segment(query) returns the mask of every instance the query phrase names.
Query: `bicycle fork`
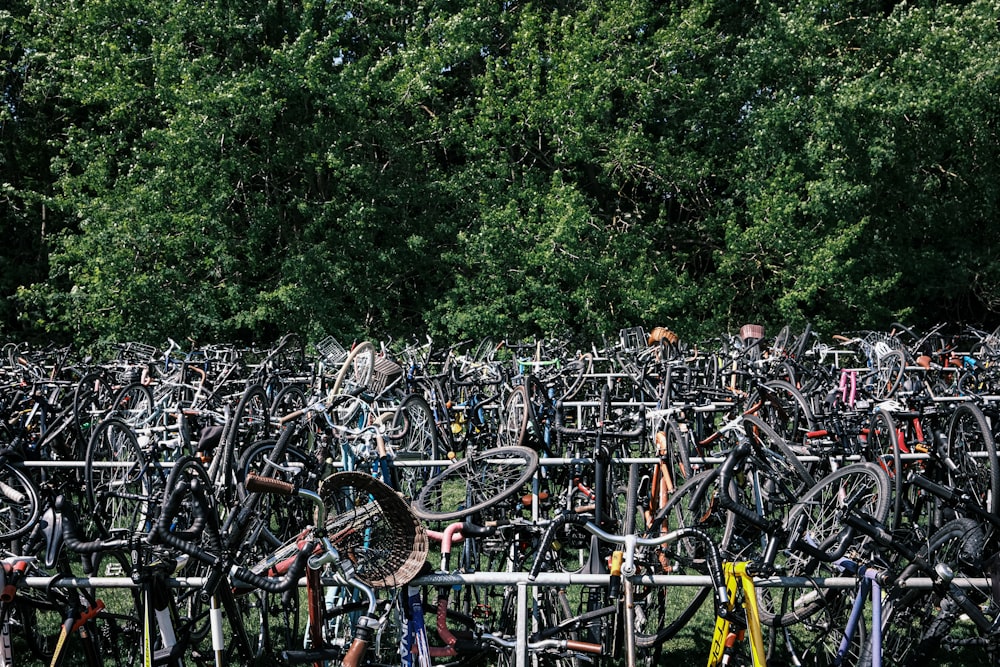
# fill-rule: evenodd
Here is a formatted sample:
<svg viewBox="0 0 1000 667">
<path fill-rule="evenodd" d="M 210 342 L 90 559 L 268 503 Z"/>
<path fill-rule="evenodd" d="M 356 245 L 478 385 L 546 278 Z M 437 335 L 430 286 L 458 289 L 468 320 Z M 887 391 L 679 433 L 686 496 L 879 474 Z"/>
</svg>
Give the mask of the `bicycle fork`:
<svg viewBox="0 0 1000 667">
<path fill-rule="evenodd" d="M 752 570 L 754 564 L 746 562 L 724 562 L 723 569 L 726 597 L 725 607 L 717 609 L 717 619 L 708 661 L 708 667 L 729 665 L 735 653 L 736 644 L 748 638 L 751 652 L 752 662 L 755 667 L 766 667 L 766 658 Z M 741 599 L 744 611 L 743 615 L 736 611 L 736 605 Z"/>
</svg>

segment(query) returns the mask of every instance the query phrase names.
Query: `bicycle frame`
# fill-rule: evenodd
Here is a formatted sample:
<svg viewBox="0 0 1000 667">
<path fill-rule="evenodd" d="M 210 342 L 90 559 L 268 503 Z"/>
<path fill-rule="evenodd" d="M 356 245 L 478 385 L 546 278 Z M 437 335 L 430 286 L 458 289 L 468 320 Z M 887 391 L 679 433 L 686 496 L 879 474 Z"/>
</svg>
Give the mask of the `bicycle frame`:
<svg viewBox="0 0 1000 667">
<path fill-rule="evenodd" d="M 722 613 L 718 613 L 711 647 L 708 659 L 708 667 L 727 664 L 729 655 L 733 652 L 736 642 L 748 639 L 751 651 L 752 663 L 755 667 L 766 667 L 766 657 L 753 575 L 753 564 L 746 562 L 724 562 L 723 571 L 727 603 Z M 740 601 L 745 611 L 745 618 L 740 618 L 735 609 Z"/>
<path fill-rule="evenodd" d="M 862 614 L 866 598 L 870 598 L 871 605 L 872 659 L 871 667 L 881 667 L 882 650 L 881 646 L 882 632 L 882 585 L 886 576 L 884 572 L 864 566 L 859 566 L 851 560 L 843 559 L 840 564 L 848 572 L 852 572 L 859 577 L 857 592 L 849 615 L 844 634 L 833 661 L 835 667 L 842 665 L 847 655 L 851 642 L 856 634 L 859 624 L 863 622 Z"/>
</svg>

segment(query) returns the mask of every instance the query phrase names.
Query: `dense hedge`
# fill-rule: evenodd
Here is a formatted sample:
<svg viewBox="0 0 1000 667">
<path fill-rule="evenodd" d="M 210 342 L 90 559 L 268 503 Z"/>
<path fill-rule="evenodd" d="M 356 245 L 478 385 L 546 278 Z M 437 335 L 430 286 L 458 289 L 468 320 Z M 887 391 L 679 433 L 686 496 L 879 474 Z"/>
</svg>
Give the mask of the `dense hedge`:
<svg viewBox="0 0 1000 667">
<path fill-rule="evenodd" d="M 0 209 L 5 237 L 0 252 L 0 334 L 93 341 L 180 339 L 267 340 L 283 330 L 371 332 L 380 337 L 421 329 L 445 338 L 576 333 L 584 338 L 636 324 L 662 323 L 693 336 L 754 321 L 804 323 L 829 331 L 884 327 L 895 318 L 921 325 L 940 319 L 990 322 L 1000 311 L 998 246 L 1000 10 L 995 2 L 768 2 L 615 0 L 475 3 L 362 0 L 350 2 L 119 0 L 11 0 L 0 13 Z"/>
</svg>

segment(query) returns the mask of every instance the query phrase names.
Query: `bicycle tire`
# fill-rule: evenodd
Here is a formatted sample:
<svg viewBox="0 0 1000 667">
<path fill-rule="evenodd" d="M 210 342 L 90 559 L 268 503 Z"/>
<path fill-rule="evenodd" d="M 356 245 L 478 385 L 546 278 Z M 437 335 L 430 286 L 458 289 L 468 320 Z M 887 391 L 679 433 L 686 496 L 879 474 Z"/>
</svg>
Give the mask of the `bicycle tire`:
<svg viewBox="0 0 1000 667">
<path fill-rule="evenodd" d="M 264 388 L 258 384 L 252 384 L 245 389 L 225 428 L 223 446 L 236 457 L 250 444 L 267 438 L 270 428 L 270 412 L 271 403 Z"/>
<path fill-rule="evenodd" d="M 530 448 L 509 446 L 482 451 L 451 465 L 438 475 L 428 481 L 413 504 L 414 513 L 421 519 L 428 521 L 452 521 L 497 505 L 519 491 L 535 473 L 539 462 L 538 454 Z"/>
<path fill-rule="evenodd" d="M 586 353 L 577 358 L 570 361 L 563 367 L 561 377 L 565 386 L 561 399 L 561 401 L 572 401 L 584 385 L 588 375 L 592 373 L 593 367 L 593 355 L 590 353 Z"/>
<path fill-rule="evenodd" d="M 0 541 L 9 541 L 26 534 L 36 525 L 41 514 L 41 503 L 38 489 L 34 482 L 24 469 L 4 461 L 0 466 L 0 486 L 5 490 L 0 495 Z"/>
<path fill-rule="evenodd" d="M 904 474 L 897 429 L 894 420 L 888 412 L 876 409 L 870 416 L 867 435 L 866 449 L 869 459 L 879 465 L 887 474 L 890 480 L 892 504 L 889 519 L 890 526 L 895 527 L 901 524 L 904 502 Z"/>
<path fill-rule="evenodd" d="M 90 517 L 105 536 L 118 529 L 130 532 L 148 529 L 154 485 L 147 473 L 149 465 L 132 427 L 120 417 L 111 417 L 104 420 L 93 429 L 87 450 L 84 468 L 84 480 Z"/>
<path fill-rule="evenodd" d="M 125 386 L 116 393 L 112 400 L 108 416 L 114 416 L 133 426 L 141 424 L 148 420 L 153 411 L 154 401 L 152 391 L 146 386 L 138 383 L 134 383 Z"/>
<path fill-rule="evenodd" d="M 89 442 L 90 432 L 103 418 L 111 404 L 113 396 L 113 392 L 103 372 L 92 372 L 83 376 L 74 389 L 73 402 L 73 415 L 75 431 L 80 442 L 85 444 Z"/>
<path fill-rule="evenodd" d="M 822 550 L 836 551 L 843 541 L 853 539 L 853 533 L 844 530 L 841 520 L 841 512 L 846 502 L 878 522 L 884 521 L 890 509 L 889 481 L 884 469 L 872 463 L 861 462 L 837 469 L 812 487 L 790 511 L 785 521 L 785 528 L 794 536 L 807 541 Z M 807 585 L 803 587 L 760 588 L 757 592 L 761 623 L 773 627 L 786 627 L 800 622 L 810 617 L 821 609 L 835 604 L 845 591 L 836 589 L 816 589 Z M 779 554 L 773 566 L 784 576 L 801 577 L 838 576 L 839 570 L 830 564 L 795 550 L 786 550 Z"/>
<path fill-rule="evenodd" d="M 689 431 L 672 418 L 669 418 L 666 423 L 664 431 L 667 455 L 672 463 L 673 483 L 675 487 L 679 487 L 703 468 L 704 464 L 693 464 L 691 459 L 701 456 L 692 438 L 688 437 Z"/>
<path fill-rule="evenodd" d="M 308 402 L 305 392 L 299 385 L 288 385 L 280 390 L 275 396 L 272 402 L 269 410 L 271 418 L 277 420 L 286 415 L 306 407 Z"/>
<path fill-rule="evenodd" d="M 883 664 L 919 667 L 928 664 L 927 659 L 938 647 L 945 637 L 943 621 L 935 625 L 940 610 L 941 594 L 922 589 L 903 589 L 890 597 L 883 607 L 882 630 L 882 654 Z M 943 525 L 928 538 L 918 552 L 919 556 L 928 562 L 933 568 L 938 562 L 948 564 L 954 573 L 969 572 L 966 568 L 956 566 L 959 560 L 953 557 L 964 553 L 977 557 L 982 556 L 983 545 L 980 527 L 973 519 L 955 519 Z M 861 655 L 861 664 L 870 664 L 873 649 L 870 640 Z M 988 599 L 991 593 L 987 591 L 983 593 Z M 928 636 L 928 631 L 933 631 L 933 636 Z"/>
<path fill-rule="evenodd" d="M 510 393 L 504 403 L 503 410 L 503 415 L 499 425 L 497 436 L 497 446 L 501 447 L 512 446 L 525 446 L 527 438 L 528 426 L 531 411 L 528 400 L 527 387 L 523 385 L 519 385 Z"/>
<path fill-rule="evenodd" d="M 951 485 L 968 493 L 977 500 L 980 507 L 988 514 L 996 514 L 1000 505 L 1000 470 L 994 437 L 988 421 L 982 410 L 975 403 L 965 402 L 957 406 L 949 421 L 947 447 L 949 457 L 956 465 L 955 470 L 948 470 Z"/>
<path fill-rule="evenodd" d="M 400 437 L 390 439 L 395 453 L 395 461 L 430 461 L 441 460 L 443 454 L 433 413 L 425 398 L 421 394 L 411 393 L 405 397 L 396 409 L 390 428 L 391 433 L 400 433 Z M 415 498 L 426 481 L 436 473 L 436 467 L 419 467 L 401 466 L 395 468 L 395 485 L 407 498 Z"/>
<path fill-rule="evenodd" d="M 802 446 L 806 439 L 806 433 L 815 430 L 815 422 L 809 402 L 798 388 L 785 380 L 772 380 L 763 384 L 746 403 L 751 406 L 757 406 L 754 414 L 762 419 L 791 446 Z"/>
<path fill-rule="evenodd" d="M 351 350 L 336 377 L 331 393 L 335 395 L 342 393 L 355 393 L 367 387 L 371 381 L 375 360 L 375 349 L 371 342 L 365 341 L 358 344 Z"/>
<path fill-rule="evenodd" d="M 892 397 L 901 385 L 905 376 L 906 360 L 904 353 L 900 350 L 892 350 L 877 358 L 872 373 L 867 377 L 869 393 L 877 400 L 886 400 Z"/>
<path fill-rule="evenodd" d="M 799 461 L 798 454 L 791 449 L 783 438 L 762 418 L 752 415 L 744 415 L 743 422 L 747 435 L 758 443 L 752 455 L 759 465 L 763 465 L 765 472 L 782 477 L 788 482 L 790 492 L 803 491 L 817 482 L 807 468 Z"/>
<path fill-rule="evenodd" d="M 274 454 L 277 444 L 277 440 L 262 440 L 247 447 L 237 464 L 237 496 L 242 502 L 248 495 L 243 483 L 251 472 L 262 476 L 266 471 L 268 477 L 293 483 L 300 487 L 308 487 L 312 482 L 322 463 L 290 443 L 282 448 L 278 456 Z M 277 548 L 308 524 L 313 510 L 311 503 L 297 497 L 281 497 L 263 493 L 257 501 L 257 514 L 262 524 L 255 532 L 265 547 Z"/>
<path fill-rule="evenodd" d="M 987 539 L 979 522 L 965 518 L 958 518 L 948 522 L 935 532 L 930 541 L 930 550 L 935 566 L 945 564 L 956 577 L 983 577 L 984 573 L 981 560 Z M 946 643 L 964 611 L 960 603 L 946 595 L 934 603 L 936 611 L 906 664 L 915 666 L 929 664 Z M 996 615 L 998 603 L 993 599 L 992 588 L 988 585 L 983 589 L 971 587 L 961 592 L 967 599 L 966 604 L 974 605 L 977 609 L 988 608 Z"/>
</svg>

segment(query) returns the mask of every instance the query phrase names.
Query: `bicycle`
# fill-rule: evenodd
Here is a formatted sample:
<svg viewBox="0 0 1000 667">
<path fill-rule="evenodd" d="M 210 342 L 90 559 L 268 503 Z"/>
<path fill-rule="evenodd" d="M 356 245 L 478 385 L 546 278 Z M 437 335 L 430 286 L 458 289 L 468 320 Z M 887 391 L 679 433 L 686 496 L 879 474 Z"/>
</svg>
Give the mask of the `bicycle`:
<svg viewBox="0 0 1000 667">
<path fill-rule="evenodd" d="M 319 543 L 319 549 L 299 548 L 295 539 L 250 571 L 280 573 L 287 565 L 289 551 L 308 552 L 307 591 L 310 630 L 308 644 L 301 649 L 283 651 L 282 659 L 290 664 L 340 659 L 349 667 L 362 664 L 369 645 L 384 626 L 376 612 L 378 608 L 376 589 L 405 586 L 422 568 L 427 552 L 427 533 L 402 499 L 385 484 L 364 473 L 343 471 L 327 477 L 319 493 L 303 489 L 284 481 L 250 474 L 246 484 L 250 491 L 297 497 L 312 503 L 316 511 L 316 525 L 303 531 L 303 537 L 313 536 Z M 363 601 L 359 606 L 351 602 L 329 610 L 321 571 L 326 565 L 334 569 L 333 582 L 360 591 Z M 339 634 L 340 621 L 350 619 L 354 635 L 347 640 Z M 237 578 L 259 585 L 262 580 L 258 575 L 245 576 L 241 573 Z"/>
<path fill-rule="evenodd" d="M 636 665 L 638 649 L 644 645 L 636 632 L 638 611 L 641 607 L 632 578 L 638 571 L 645 557 L 641 550 L 655 550 L 683 539 L 697 540 L 705 546 L 707 572 L 712 581 L 717 617 L 730 624 L 754 623 L 752 618 L 748 621 L 737 612 L 736 599 L 730 596 L 730 589 L 718 547 L 708 535 L 698 529 L 689 527 L 650 537 L 644 537 L 629 533 L 621 535 L 607 532 L 595 523 L 592 516 L 572 513 L 563 513 L 550 522 L 542 539 L 541 546 L 528 575 L 529 584 L 537 579 L 546 560 L 545 554 L 561 529 L 567 524 L 578 526 L 600 540 L 621 547 L 612 554 L 608 585 L 611 604 L 599 609 L 589 609 L 575 618 L 562 619 L 558 624 L 542 630 L 528 640 L 527 650 L 537 650 L 558 637 L 564 637 L 562 643 L 554 645 L 561 651 L 605 655 L 618 655 L 619 649 L 627 667 Z M 577 630 L 602 619 L 607 623 L 598 641 L 581 641 L 572 636 Z"/>
</svg>

